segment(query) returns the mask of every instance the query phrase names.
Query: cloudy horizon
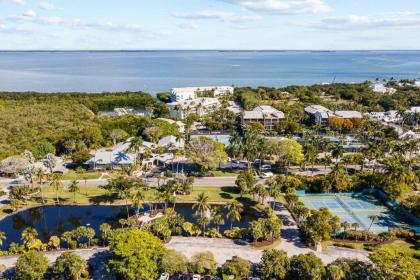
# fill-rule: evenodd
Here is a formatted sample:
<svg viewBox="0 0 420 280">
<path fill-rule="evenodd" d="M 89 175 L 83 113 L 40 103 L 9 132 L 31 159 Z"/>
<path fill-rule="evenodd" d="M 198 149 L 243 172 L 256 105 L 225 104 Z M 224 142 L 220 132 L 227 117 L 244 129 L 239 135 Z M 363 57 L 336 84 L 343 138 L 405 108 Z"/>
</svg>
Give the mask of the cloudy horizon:
<svg viewBox="0 0 420 280">
<path fill-rule="evenodd" d="M 79 0 L 68 1 L 62 0 L 37 1 L 29 0 L 0 0 L 0 49 L 5 50 L 195 50 L 382 50 L 420 50 L 420 3 L 416 0 L 387 1 L 373 0 L 353 0 L 349 1 L 333 0 L 173 0 L 139 1 L 133 0 L 117 1 L 110 0 L 105 2 L 96 0 L 85 1 Z"/>
</svg>

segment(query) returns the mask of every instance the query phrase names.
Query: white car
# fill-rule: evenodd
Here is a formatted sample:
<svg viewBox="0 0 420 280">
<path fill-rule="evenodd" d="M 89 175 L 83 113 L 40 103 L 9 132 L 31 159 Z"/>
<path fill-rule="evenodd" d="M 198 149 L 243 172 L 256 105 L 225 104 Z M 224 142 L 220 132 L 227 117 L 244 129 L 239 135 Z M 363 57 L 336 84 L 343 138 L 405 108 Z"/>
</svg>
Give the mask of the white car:
<svg viewBox="0 0 420 280">
<path fill-rule="evenodd" d="M 270 171 L 272 168 L 272 166 L 268 164 L 263 164 L 265 165 L 262 165 L 260 170 L 265 171 Z"/>
<path fill-rule="evenodd" d="M 167 273 L 162 273 L 159 279 L 160 280 L 169 280 L 169 274 Z"/>
<path fill-rule="evenodd" d="M 194 274 L 192 278 L 192 280 L 200 280 L 201 278 L 201 276 L 197 274 Z"/>
<path fill-rule="evenodd" d="M 271 172 L 265 172 L 260 175 L 260 176 L 262 179 L 266 179 L 274 176 L 275 175 Z"/>
</svg>

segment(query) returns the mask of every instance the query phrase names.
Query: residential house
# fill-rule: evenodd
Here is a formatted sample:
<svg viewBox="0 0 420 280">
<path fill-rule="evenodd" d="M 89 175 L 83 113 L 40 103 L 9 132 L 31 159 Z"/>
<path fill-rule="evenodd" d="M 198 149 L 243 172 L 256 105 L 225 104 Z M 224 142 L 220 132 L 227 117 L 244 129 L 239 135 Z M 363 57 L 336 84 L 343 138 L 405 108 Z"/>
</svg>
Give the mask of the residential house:
<svg viewBox="0 0 420 280">
<path fill-rule="evenodd" d="M 130 166 L 136 163 L 136 153 L 128 150 L 131 144 L 130 139 L 125 141 L 118 144 L 111 150 L 102 150 L 96 151 L 94 155 L 87 161 L 84 163 L 89 166 L 90 168 L 99 170 L 121 168 L 125 167 Z"/>
<path fill-rule="evenodd" d="M 278 123 L 285 118 L 284 113 L 270 106 L 262 105 L 257 107 L 251 111 L 244 111 L 242 115 L 241 122 L 242 125 L 252 122 L 258 122 L 264 125 L 265 129 L 270 131 L 275 130 Z"/>
<path fill-rule="evenodd" d="M 176 136 L 169 135 L 171 136 L 167 136 L 160 139 L 157 146 L 167 148 L 168 150 L 175 149 L 181 149 L 185 146 L 185 142 L 184 139 L 175 137 Z"/>
</svg>

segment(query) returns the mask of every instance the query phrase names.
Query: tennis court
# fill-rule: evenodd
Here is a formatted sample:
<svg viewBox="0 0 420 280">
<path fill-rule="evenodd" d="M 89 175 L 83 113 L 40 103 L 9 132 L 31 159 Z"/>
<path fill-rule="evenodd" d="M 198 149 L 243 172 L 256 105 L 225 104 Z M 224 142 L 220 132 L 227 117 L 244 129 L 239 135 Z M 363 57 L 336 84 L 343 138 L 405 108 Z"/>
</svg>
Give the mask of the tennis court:
<svg viewBox="0 0 420 280">
<path fill-rule="evenodd" d="M 408 227 L 409 225 L 403 217 L 399 216 L 396 212 L 382 204 L 382 203 L 373 196 L 355 193 L 353 194 L 324 194 L 320 195 L 316 194 L 306 194 L 299 197 L 299 198 L 309 209 L 319 209 L 323 207 L 328 208 L 333 215 L 337 215 L 340 219 L 341 222 L 347 221 L 349 224 L 358 223 L 361 230 L 368 230 L 371 223 L 369 216 L 376 215 L 380 218 L 372 224 L 370 231 L 377 233 L 385 232 L 392 227 Z"/>
</svg>

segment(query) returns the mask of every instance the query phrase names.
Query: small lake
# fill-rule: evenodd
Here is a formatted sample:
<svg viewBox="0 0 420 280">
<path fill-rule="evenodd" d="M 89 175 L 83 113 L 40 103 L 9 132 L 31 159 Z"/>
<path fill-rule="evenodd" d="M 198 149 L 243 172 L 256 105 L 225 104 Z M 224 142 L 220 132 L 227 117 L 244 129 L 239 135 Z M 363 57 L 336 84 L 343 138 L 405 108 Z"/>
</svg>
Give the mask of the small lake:
<svg viewBox="0 0 420 280">
<path fill-rule="evenodd" d="M 28 227 L 34 227 L 38 232 L 38 238 L 45 242 L 53 235 L 59 236 L 66 231 L 70 231 L 79 226 L 89 226 L 95 229 L 98 235 L 100 225 L 106 222 L 116 226 L 118 225 L 118 220 L 127 217 L 125 206 L 106 206 L 102 205 L 80 206 L 68 205 L 70 206 L 44 206 L 28 209 L 18 213 L 13 214 L 0 221 L 0 231 L 5 232 L 7 238 L 4 242 L 3 249 L 8 248 L 11 242 L 20 243 L 21 234 L 24 229 Z M 196 222 L 198 218 L 191 206 L 194 204 L 184 204 L 178 203 L 175 210 L 188 221 L 192 222 Z M 234 222 L 232 226 L 246 227 L 252 218 L 244 215 L 240 222 Z M 230 228 L 230 222 L 225 218 L 225 225 L 220 227 L 221 231 L 225 230 Z M 227 210 L 225 206 L 214 206 L 217 207 L 222 207 L 222 213 L 226 216 Z M 143 210 L 148 210 L 146 205 Z"/>
</svg>

